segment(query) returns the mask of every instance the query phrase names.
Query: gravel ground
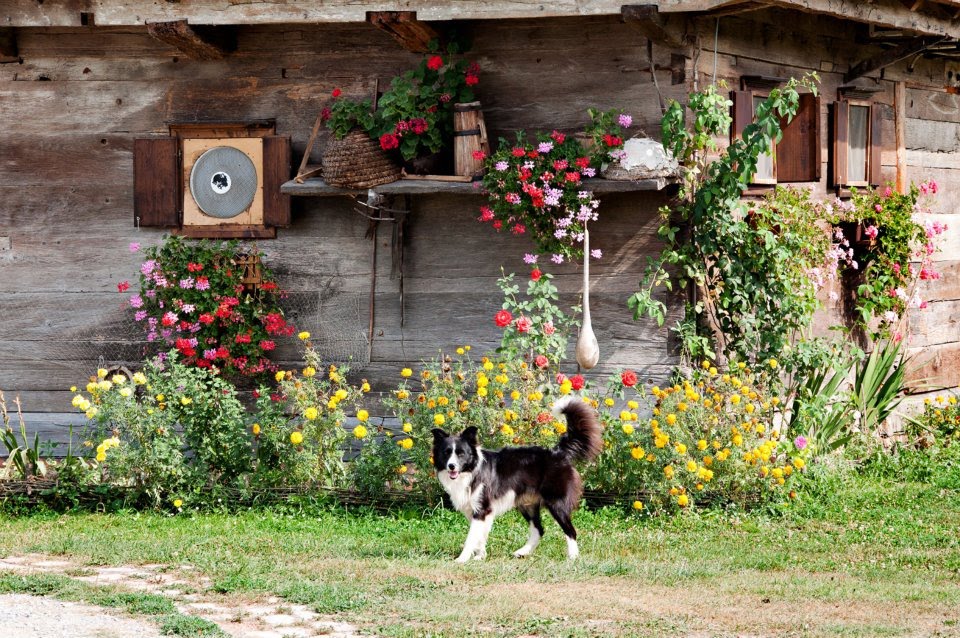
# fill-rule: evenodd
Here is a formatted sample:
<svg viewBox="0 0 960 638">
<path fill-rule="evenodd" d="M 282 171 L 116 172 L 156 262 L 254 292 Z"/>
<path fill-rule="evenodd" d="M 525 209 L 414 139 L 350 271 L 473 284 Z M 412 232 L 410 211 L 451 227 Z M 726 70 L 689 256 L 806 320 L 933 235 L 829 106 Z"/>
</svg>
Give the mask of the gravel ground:
<svg viewBox="0 0 960 638">
<path fill-rule="evenodd" d="M 133 636 L 140 638 L 159 638 L 160 634 L 157 628 L 148 622 L 113 615 L 101 608 L 88 605 L 20 594 L 0 595 L 0 632 L 6 638 L 129 638 Z"/>
</svg>

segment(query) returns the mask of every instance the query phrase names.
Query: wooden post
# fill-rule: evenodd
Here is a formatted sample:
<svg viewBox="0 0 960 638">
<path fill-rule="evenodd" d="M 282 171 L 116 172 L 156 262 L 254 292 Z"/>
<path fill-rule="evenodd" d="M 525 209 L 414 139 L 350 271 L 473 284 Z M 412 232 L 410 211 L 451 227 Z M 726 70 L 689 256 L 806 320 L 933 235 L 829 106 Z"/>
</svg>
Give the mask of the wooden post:
<svg viewBox="0 0 960 638">
<path fill-rule="evenodd" d="M 896 81 L 895 86 L 894 117 L 895 125 L 896 155 L 896 188 L 899 193 L 903 194 L 907 192 L 907 165 L 905 141 L 906 97 L 905 81 Z"/>
</svg>

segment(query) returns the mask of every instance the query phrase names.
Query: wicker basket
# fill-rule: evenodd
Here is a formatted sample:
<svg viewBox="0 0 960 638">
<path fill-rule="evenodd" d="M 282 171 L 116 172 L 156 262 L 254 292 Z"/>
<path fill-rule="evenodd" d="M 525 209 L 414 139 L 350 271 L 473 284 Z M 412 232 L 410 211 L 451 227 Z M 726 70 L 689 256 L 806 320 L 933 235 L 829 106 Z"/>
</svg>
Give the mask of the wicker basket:
<svg viewBox="0 0 960 638">
<path fill-rule="evenodd" d="M 326 149 L 322 159 L 323 175 L 327 184 L 335 187 L 356 189 L 367 188 L 395 181 L 401 177 L 401 168 L 380 147 L 378 143 L 361 130 L 355 129 L 347 134 L 342 140 L 333 140 Z"/>
</svg>

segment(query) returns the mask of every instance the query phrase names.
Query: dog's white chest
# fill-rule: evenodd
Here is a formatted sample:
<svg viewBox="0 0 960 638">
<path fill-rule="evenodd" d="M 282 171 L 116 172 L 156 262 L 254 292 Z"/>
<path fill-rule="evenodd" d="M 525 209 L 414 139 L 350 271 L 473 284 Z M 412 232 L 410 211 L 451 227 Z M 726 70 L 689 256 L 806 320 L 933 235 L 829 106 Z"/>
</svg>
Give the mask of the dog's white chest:
<svg viewBox="0 0 960 638">
<path fill-rule="evenodd" d="M 445 490 L 448 494 L 455 508 L 469 518 L 471 517 L 477 506 L 483 490 L 483 486 L 479 485 L 476 490 L 471 488 L 472 478 L 472 473 L 463 473 L 455 480 L 451 480 L 445 473 L 441 473 L 439 477 L 441 483 Z"/>
</svg>

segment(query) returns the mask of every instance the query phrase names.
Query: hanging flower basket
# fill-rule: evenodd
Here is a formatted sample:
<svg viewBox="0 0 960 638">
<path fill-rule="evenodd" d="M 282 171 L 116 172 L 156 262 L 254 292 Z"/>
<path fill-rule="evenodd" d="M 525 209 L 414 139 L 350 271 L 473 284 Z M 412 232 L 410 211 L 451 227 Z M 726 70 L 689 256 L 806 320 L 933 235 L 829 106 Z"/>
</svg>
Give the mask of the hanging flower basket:
<svg viewBox="0 0 960 638">
<path fill-rule="evenodd" d="M 354 129 L 342 139 L 331 141 L 322 158 L 323 174 L 326 183 L 336 187 L 354 189 L 363 189 L 399 180 L 401 173 L 400 167 L 380 148 L 380 144 L 360 129 Z"/>
</svg>

